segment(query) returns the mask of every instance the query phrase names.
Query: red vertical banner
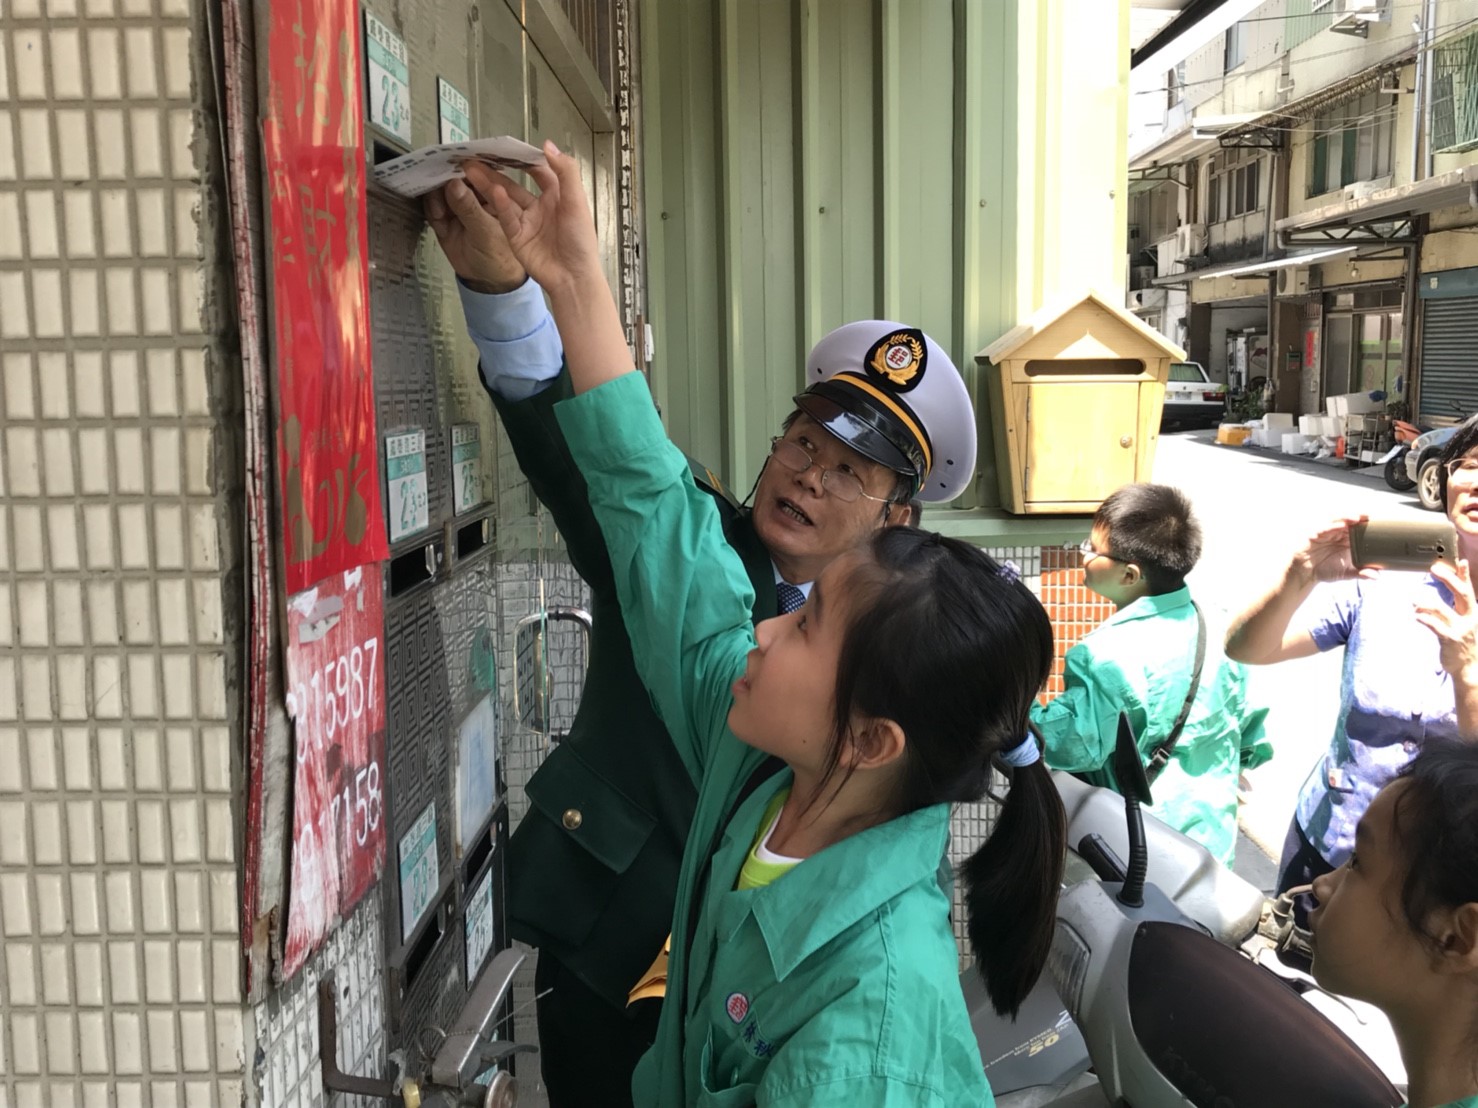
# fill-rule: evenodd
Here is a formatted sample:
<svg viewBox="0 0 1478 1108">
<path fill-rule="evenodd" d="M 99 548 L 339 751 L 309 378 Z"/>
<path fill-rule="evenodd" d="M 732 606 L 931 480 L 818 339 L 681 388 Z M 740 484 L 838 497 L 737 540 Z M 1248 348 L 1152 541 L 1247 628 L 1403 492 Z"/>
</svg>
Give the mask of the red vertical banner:
<svg viewBox="0 0 1478 1108">
<path fill-rule="evenodd" d="M 275 445 L 287 592 L 287 707 L 295 737 L 291 878 L 282 974 L 290 978 L 378 878 L 385 859 L 385 734 L 382 571 L 387 545 L 381 502 L 368 313 L 368 271 L 358 0 L 274 0 L 268 7 L 268 79 L 263 138 L 269 200 L 274 390 L 278 419 Z"/>
<path fill-rule="evenodd" d="M 293 597 L 288 605 L 287 698 L 296 738 L 292 875 L 283 968 L 283 978 L 291 977 L 336 924 L 378 879 L 386 855 L 385 768 L 385 700 L 382 577 L 379 565 L 342 572 Z"/>
<path fill-rule="evenodd" d="M 335 573 L 386 558 L 387 546 L 379 487 L 375 410 L 368 317 L 367 233 L 357 0 L 275 0 L 269 5 L 268 110 L 263 130 L 271 216 L 271 251 L 278 427 L 276 444 L 288 593 L 297 593 Z"/>
</svg>

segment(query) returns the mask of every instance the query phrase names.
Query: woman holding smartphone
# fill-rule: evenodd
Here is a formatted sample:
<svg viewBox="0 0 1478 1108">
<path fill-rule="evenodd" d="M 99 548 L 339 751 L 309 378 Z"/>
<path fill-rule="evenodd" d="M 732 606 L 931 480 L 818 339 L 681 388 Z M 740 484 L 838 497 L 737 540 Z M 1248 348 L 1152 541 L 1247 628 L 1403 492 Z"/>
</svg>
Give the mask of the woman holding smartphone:
<svg viewBox="0 0 1478 1108">
<path fill-rule="evenodd" d="M 1351 529 L 1364 521 L 1344 518 L 1321 529 L 1294 551 L 1277 585 L 1233 622 L 1227 638 L 1226 655 L 1247 664 L 1269 664 L 1343 646 L 1345 650 L 1339 714 L 1330 746 L 1303 786 L 1280 863 L 1278 892 L 1304 885 L 1344 864 L 1352 854 L 1357 825 L 1377 793 L 1405 769 L 1429 739 L 1478 738 L 1478 608 L 1469 568 L 1478 558 L 1478 419 L 1465 421 L 1441 454 L 1441 493 L 1458 542 L 1456 564 L 1440 559 L 1425 573 L 1384 572 L 1358 566 L 1351 550 Z M 1318 590 L 1317 602 L 1294 624 L 1295 613 Z M 1297 923 L 1307 926 L 1307 905 L 1297 904 Z"/>
</svg>

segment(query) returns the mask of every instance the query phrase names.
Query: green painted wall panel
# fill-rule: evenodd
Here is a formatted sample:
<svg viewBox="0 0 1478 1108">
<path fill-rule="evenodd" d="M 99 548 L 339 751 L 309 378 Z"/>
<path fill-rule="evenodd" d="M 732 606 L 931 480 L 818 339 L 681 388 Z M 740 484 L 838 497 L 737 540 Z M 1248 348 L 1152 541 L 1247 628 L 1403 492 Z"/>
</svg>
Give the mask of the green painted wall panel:
<svg viewBox="0 0 1478 1108">
<path fill-rule="evenodd" d="M 950 349 L 957 352 L 974 400 L 981 431 L 977 484 L 956 502 L 961 509 L 999 502 L 987 389 L 982 387 L 973 354 L 1016 323 L 1017 220 L 1015 151 L 1018 102 L 1016 82 L 1002 80 L 1001 75 L 1015 71 L 1016 6 L 1007 4 L 980 4 L 962 0 L 956 5 L 955 60 L 960 98 L 955 117 L 955 207 L 958 214 L 958 234 L 954 244 L 954 279 L 961 301 Z"/>
<path fill-rule="evenodd" d="M 715 11 L 709 3 L 678 3 L 644 0 L 640 9 L 643 44 L 644 125 L 650 314 L 658 346 L 651 376 L 670 429 L 678 441 L 721 465 L 729 439 L 720 371 L 723 330 L 720 238 L 717 233 L 720 211 L 716 175 L 719 157 Z M 702 65 L 677 64 L 677 60 L 703 58 Z"/>
<path fill-rule="evenodd" d="M 801 357 L 821 335 L 845 322 L 877 313 L 879 300 L 875 135 L 878 130 L 878 93 L 873 74 L 877 47 L 875 6 L 846 0 L 820 0 L 801 6 L 801 70 L 798 78 L 802 141 L 799 153 L 804 279 L 801 285 Z"/>
<path fill-rule="evenodd" d="M 883 182 L 882 212 L 884 248 L 881 263 L 883 295 L 879 314 L 921 326 L 947 348 L 951 348 L 957 302 L 953 277 L 954 210 L 953 149 L 955 104 L 954 73 L 954 12 L 951 0 L 883 0 L 883 151 L 877 168 Z"/>
<path fill-rule="evenodd" d="M 790 4 L 721 0 L 721 128 L 725 303 L 728 342 L 721 365 L 730 437 L 721 465 L 734 485 L 745 484 L 757 469 L 777 421 L 775 411 L 787 412 L 798 382 L 797 260 L 799 255 L 796 225 L 793 13 Z"/>
<path fill-rule="evenodd" d="M 675 439 L 744 490 L 764 457 L 768 439 L 788 411 L 809 346 L 827 330 L 851 319 L 888 315 L 921 325 L 946 347 L 970 380 L 974 354 L 1043 303 L 1083 285 L 1111 292 L 1122 283 L 1122 261 L 1105 229 L 1122 203 L 1128 0 L 1083 7 L 1079 0 L 640 0 L 650 316 L 656 342 L 651 378 Z M 990 419 L 981 394 L 981 479 L 958 507 L 996 504 Z"/>
</svg>

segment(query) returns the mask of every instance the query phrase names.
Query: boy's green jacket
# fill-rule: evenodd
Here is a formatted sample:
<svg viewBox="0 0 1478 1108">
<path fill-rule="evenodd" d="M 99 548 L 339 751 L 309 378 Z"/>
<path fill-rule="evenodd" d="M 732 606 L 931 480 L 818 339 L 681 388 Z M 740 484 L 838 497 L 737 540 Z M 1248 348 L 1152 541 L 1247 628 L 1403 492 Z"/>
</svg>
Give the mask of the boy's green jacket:
<svg viewBox="0 0 1478 1108">
<path fill-rule="evenodd" d="M 1049 766 L 1078 773 L 1095 784 L 1117 787 L 1108 765 L 1114 751 L 1119 713 L 1127 710 L 1145 760 L 1172 728 L 1188 692 L 1196 652 L 1197 619 L 1188 588 L 1141 598 L 1122 608 L 1066 653 L 1063 692 L 1046 705 L 1034 707 L 1032 719 L 1042 732 Z M 1151 814 L 1206 846 L 1224 865 L 1232 863 L 1237 833 L 1237 788 L 1240 771 L 1266 763 L 1273 751 L 1263 731 L 1267 709 L 1247 706 L 1245 669 L 1222 653 L 1220 637 L 1213 630 L 1208 636 L 1202 674 L 1195 700 L 1171 759 L 1152 787 L 1155 802 Z"/>
<path fill-rule="evenodd" d="M 731 815 L 736 797 L 765 756 L 727 731 L 732 686 L 755 642 L 750 620 L 751 580 L 724 538 L 711 502 L 695 485 L 683 456 L 667 441 L 641 376 L 629 374 L 559 406 L 557 413 L 603 529 L 638 668 L 700 793 L 678 885 L 668 985 L 656 1044 L 640 1063 L 633 1082 L 634 1103 L 657 1108 L 829 1105 L 957 1108 L 993 1104 L 958 982 L 956 947 L 949 920 L 948 805 L 931 806 L 855 835 L 803 861 L 769 887 L 737 892 L 734 884 L 767 802 L 791 779 L 785 770 L 761 784 Z M 686 941 L 694 900 L 700 904 L 691 949 Z"/>
</svg>

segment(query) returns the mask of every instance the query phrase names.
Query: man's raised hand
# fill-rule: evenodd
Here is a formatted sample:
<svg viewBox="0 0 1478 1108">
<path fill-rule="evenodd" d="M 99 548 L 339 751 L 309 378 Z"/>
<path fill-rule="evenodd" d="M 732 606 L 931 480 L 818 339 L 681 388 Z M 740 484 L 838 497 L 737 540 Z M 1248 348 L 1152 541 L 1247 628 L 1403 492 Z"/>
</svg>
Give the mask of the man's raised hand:
<svg viewBox="0 0 1478 1108">
<path fill-rule="evenodd" d="M 576 159 L 561 153 L 553 143 L 545 141 L 544 150 L 548 165 L 531 167 L 528 172 L 540 190 L 535 195 L 499 172 L 490 194 L 491 205 L 519 262 L 552 297 L 578 289 L 593 290 L 596 284 L 606 286 L 594 224 Z"/>
<path fill-rule="evenodd" d="M 500 176 L 478 163 L 469 163 L 465 166 L 466 180 L 454 180 L 428 194 L 423 203 L 424 213 L 453 269 L 469 288 L 479 293 L 506 293 L 522 285 L 528 275 L 512 251 L 489 200 Z"/>
</svg>

